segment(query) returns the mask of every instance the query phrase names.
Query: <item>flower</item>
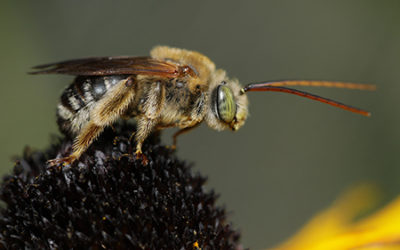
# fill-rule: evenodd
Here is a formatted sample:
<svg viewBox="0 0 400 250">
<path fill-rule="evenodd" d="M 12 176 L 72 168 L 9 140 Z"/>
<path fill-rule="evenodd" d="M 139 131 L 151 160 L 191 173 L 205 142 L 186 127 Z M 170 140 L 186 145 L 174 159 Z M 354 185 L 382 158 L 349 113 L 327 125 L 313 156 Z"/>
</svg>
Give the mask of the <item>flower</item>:
<svg viewBox="0 0 400 250">
<path fill-rule="evenodd" d="M 129 139 L 134 127 L 126 124 L 122 124 L 112 129 L 107 130 L 100 137 L 72 167 L 47 167 L 45 161 L 57 156 L 68 155 L 71 150 L 72 139 L 64 138 L 45 152 L 25 152 L 23 157 L 18 161 L 12 174 L 5 177 L 0 189 L 0 198 L 7 205 L 0 213 L 0 248 L 13 249 L 177 249 L 230 249 L 239 248 L 239 235 L 227 220 L 225 210 L 215 204 L 217 196 L 213 191 L 205 191 L 204 184 L 206 179 L 197 173 L 193 173 L 187 163 L 178 160 L 171 150 L 159 144 L 159 138 L 154 135 L 144 144 L 144 152 L 149 158 L 148 166 L 143 166 L 141 161 L 134 158 L 135 145 Z"/>
</svg>

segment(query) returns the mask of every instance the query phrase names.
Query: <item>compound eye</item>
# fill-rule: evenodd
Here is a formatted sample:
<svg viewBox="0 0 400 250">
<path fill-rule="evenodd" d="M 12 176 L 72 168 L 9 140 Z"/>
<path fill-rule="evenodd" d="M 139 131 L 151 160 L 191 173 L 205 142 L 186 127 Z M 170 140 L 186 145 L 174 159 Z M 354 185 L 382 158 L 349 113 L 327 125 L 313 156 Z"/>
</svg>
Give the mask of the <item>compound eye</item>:
<svg viewBox="0 0 400 250">
<path fill-rule="evenodd" d="M 221 120 L 226 123 L 231 123 L 233 120 L 235 116 L 236 112 L 236 105 L 233 94 L 230 88 L 224 85 L 220 85 L 218 88 L 217 93 L 217 110 L 220 121 Z"/>
</svg>

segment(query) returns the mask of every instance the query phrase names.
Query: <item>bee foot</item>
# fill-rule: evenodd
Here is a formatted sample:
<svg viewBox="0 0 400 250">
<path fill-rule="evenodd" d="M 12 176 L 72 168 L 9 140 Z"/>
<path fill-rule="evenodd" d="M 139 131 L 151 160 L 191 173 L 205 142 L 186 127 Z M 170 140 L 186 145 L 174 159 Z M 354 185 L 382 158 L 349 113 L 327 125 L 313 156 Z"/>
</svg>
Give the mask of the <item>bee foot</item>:
<svg viewBox="0 0 400 250">
<path fill-rule="evenodd" d="M 148 159 L 141 151 L 138 151 L 134 154 L 136 155 L 136 159 L 140 160 L 139 159 L 143 160 L 142 161 L 142 163 L 144 166 L 148 165 L 149 160 Z"/>
<path fill-rule="evenodd" d="M 71 165 L 76 159 L 76 158 L 72 156 L 67 156 L 69 157 L 60 158 L 49 160 L 47 162 L 48 165 L 52 167 L 55 166 L 61 165 L 64 166 Z"/>
</svg>

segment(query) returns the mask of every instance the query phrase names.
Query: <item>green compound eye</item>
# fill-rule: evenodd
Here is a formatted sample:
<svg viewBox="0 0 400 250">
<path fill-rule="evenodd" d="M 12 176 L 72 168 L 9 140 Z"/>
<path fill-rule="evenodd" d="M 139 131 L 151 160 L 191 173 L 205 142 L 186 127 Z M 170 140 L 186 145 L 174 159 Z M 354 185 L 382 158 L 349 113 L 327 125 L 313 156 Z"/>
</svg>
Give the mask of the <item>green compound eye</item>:
<svg viewBox="0 0 400 250">
<path fill-rule="evenodd" d="M 216 102 L 218 115 L 220 120 L 224 121 L 226 123 L 231 123 L 233 120 L 235 116 L 236 112 L 236 105 L 233 94 L 230 88 L 223 85 L 218 86 L 217 95 L 217 104 Z"/>
</svg>

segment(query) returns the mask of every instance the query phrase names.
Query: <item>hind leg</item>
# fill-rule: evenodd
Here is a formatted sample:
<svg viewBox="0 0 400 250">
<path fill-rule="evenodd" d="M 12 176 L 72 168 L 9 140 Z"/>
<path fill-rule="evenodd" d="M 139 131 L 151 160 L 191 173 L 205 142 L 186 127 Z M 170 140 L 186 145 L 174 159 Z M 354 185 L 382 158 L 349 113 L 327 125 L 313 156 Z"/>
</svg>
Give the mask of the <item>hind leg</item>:
<svg viewBox="0 0 400 250">
<path fill-rule="evenodd" d="M 121 115 L 130 103 L 135 94 L 132 87 L 134 83 L 134 78 L 131 76 L 124 80 L 121 80 L 115 88 L 103 99 L 98 102 L 95 107 L 90 113 L 91 121 L 80 131 L 75 140 L 73 147 L 73 152 L 67 157 L 47 161 L 52 166 L 61 164 L 66 165 L 70 165 L 81 156 L 94 140 L 96 139 L 106 126 L 112 125 Z"/>
<path fill-rule="evenodd" d="M 73 152 L 68 156 L 63 158 L 53 159 L 48 161 L 49 166 L 55 166 L 61 164 L 66 165 L 70 165 L 82 155 L 91 144 L 98 136 L 103 130 L 105 126 L 98 126 L 92 122 L 88 124 L 87 124 L 77 137 L 73 145 Z"/>
</svg>

